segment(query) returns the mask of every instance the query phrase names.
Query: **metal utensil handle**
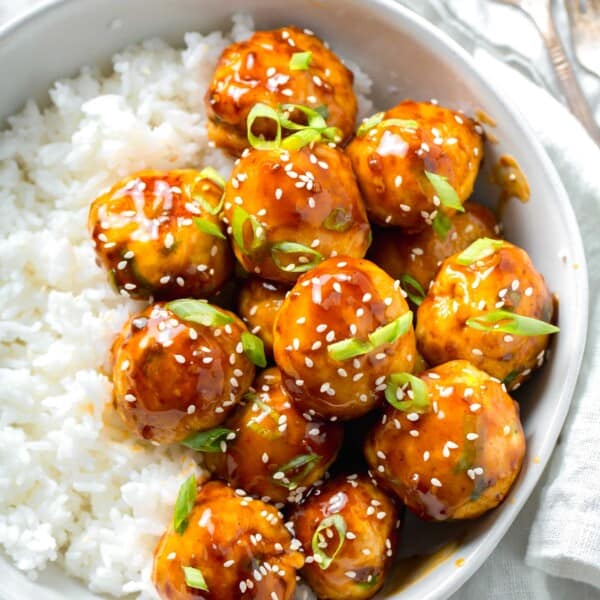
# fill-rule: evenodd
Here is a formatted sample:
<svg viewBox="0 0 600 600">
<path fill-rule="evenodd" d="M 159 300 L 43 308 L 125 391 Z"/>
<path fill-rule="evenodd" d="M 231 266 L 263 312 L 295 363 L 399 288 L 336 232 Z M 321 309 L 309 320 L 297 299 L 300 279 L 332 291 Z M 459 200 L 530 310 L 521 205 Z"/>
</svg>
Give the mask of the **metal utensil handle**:
<svg viewBox="0 0 600 600">
<path fill-rule="evenodd" d="M 587 102 L 572 68 L 553 22 L 549 10 L 544 16 L 541 12 L 531 14 L 547 45 L 556 74 L 561 88 L 571 111 L 581 123 L 595 142 L 600 146 L 600 129 Z"/>
</svg>

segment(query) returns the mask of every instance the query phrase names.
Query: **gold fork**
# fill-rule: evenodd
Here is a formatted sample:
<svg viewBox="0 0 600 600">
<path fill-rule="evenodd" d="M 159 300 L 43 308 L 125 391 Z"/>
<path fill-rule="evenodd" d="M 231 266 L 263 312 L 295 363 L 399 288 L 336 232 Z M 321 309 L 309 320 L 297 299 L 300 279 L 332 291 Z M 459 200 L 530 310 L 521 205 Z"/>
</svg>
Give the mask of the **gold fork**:
<svg viewBox="0 0 600 600">
<path fill-rule="evenodd" d="M 587 70 L 600 77 L 600 0 L 566 0 L 567 7 L 571 26 L 571 31 L 574 49 L 579 63 Z"/>
<path fill-rule="evenodd" d="M 554 24 L 552 14 L 550 0 L 497 0 L 497 1 L 517 7 L 532 19 L 541 35 L 549 52 L 558 82 L 571 111 L 586 129 L 595 142 L 600 146 L 600 128 L 595 120 L 574 73 Z"/>
</svg>

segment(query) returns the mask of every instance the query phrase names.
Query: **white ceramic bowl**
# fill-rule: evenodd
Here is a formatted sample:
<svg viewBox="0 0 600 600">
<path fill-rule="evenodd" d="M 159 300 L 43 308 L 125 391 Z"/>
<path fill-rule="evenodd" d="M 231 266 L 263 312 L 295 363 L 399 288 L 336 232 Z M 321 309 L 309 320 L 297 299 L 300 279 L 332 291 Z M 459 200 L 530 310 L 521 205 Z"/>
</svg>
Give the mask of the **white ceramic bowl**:
<svg viewBox="0 0 600 600">
<path fill-rule="evenodd" d="M 453 524 L 423 524 L 410 519 L 402 537 L 404 554 L 429 553 L 443 545 L 434 560 L 422 561 L 419 569 L 413 560 L 408 573 L 399 571 L 379 597 L 399 600 L 445 598 L 460 587 L 483 563 L 510 526 L 539 479 L 563 424 L 577 377 L 585 340 L 587 317 L 587 279 L 582 244 L 570 202 L 551 163 L 519 113 L 505 102 L 502 91 L 476 70 L 468 55 L 438 30 L 391 0 L 253 0 L 252 4 L 243 0 L 67 0 L 50 2 L 45 7 L 0 31 L 0 119 L 12 113 L 30 96 L 43 102 L 49 87 L 57 78 L 72 75 L 83 65 L 103 63 L 120 48 L 156 35 L 180 45 L 183 33 L 190 30 L 206 31 L 229 26 L 228 19 L 233 12 L 244 11 L 254 15 L 258 29 L 291 24 L 308 27 L 330 42 L 335 51 L 358 62 L 374 79 L 374 99 L 378 110 L 389 107 L 405 97 L 420 99 L 438 98 L 440 103 L 472 113 L 481 108 L 499 123 L 494 132 L 501 142 L 486 147 L 485 171 L 502 153 L 514 154 L 531 185 L 531 200 L 528 204 L 509 203 L 504 216 L 508 239 L 525 248 L 560 299 L 560 335 L 554 339 L 550 361 L 519 394 L 529 451 L 521 474 L 508 499 L 498 508 L 476 522 Z M 31 582 L 0 557 L 0 595 L 9 600 L 68 599 L 87 600 L 96 597 L 53 567 L 36 582 Z M 475 195 L 485 201 L 496 197 L 499 191 L 487 186 L 485 173 Z"/>
</svg>

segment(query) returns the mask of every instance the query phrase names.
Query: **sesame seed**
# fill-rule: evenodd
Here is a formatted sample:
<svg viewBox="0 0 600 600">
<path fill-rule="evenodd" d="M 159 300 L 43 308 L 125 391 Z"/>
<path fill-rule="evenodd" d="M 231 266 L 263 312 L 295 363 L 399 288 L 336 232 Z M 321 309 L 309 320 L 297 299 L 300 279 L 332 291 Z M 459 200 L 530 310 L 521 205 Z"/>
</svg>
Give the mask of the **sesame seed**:
<svg viewBox="0 0 600 600">
<path fill-rule="evenodd" d="M 442 484 L 439 479 L 435 478 L 431 478 L 430 483 L 435 487 L 442 487 Z"/>
</svg>

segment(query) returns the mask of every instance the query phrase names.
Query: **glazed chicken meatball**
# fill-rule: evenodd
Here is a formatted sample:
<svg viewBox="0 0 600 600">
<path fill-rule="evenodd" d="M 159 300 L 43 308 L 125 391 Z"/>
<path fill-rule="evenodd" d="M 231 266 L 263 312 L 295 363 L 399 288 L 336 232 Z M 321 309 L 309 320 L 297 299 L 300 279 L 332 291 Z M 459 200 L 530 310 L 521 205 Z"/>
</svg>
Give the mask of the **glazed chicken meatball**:
<svg viewBox="0 0 600 600">
<path fill-rule="evenodd" d="M 319 598 L 335 600 L 358 600 L 372 597 L 383 585 L 385 576 L 390 566 L 396 540 L 397 514 L 394 504 L 387 496 L 365 477 L 353 475 L 337 478 L 314 490 L 294 511 L 292 518 L 296 535 L 302 544 L 306 558 L 302 574 Z"/>
<path fill-rule="evenodd" d="M 520 470 L 525 452 L 525 439 L 519 417 L 519 408 L 500 383 L 467 361 L 458 360 L 446 363 L 409 379 L 400 379 L 391 390 L 392 403 L 368 437 L 364 452 L 374 475 L 388 488 L 394 491 L 407 507 L 421 518 L 434 521 L 475 518 L 498 505 L 507 494 Z"/>
<path fill-rule="evenodd" d="M 156 171 L 142 171 L 119 182 L 93 202 L 90 208 L 88 224 L 98 261 L 109 273 L 110 279 L 121 294 L 142 299 L 150 298 L 167 299 L 190 296 L 207 297 L 216 292 L 229 276 L 232 266 L 231 252 L 216 212 L 223 194 L 223 181 L 211 168 L 200 172 L 192 170 Z"/>
<path fill-rule="evenodd" d="M 433 228 L 428 228 L 417 234 L 403 234 L 394 229 L 383 229 L 374 237 L 374 241 L 369 253 L 369 258 L 396 279 L 400 279 L 409 296 L 421 297 L 421 291 L 427 291 L 443 260 L 463 250 L 480 237 L 494 238 L 499 236 L 500 229 L 495 217 L 489 209 L 473 202 L 467 202 L 464 213 L 457 213 L 450 217 L 450 226 L 444 236 L 438 235 Z M 422 290 L 415 288 L 411 278 L 415 280 Z"/>
<path fill-rule="evenodd" d="M 239 261 L 247 271 L 269 280 L 293 283 L 301 273 L 318 263 L 322 258 L 342 254 L 359 258 L 364 256 L 370 243 L 370 228 L 364 207 L 349 160 L 342 151 L 324 144 L 315 144 L 312 148 L 307 146 L 299 150 L 252 150 L 244 154 L 235 167 L 225 190 L 224 216 L 232 234 L 234 251 Z"/>
<path fill-rule="evenodd" d="M 249 387 L 254 376 L 254 365 L 245 355 L 240 337 L 247 330 L 242 321 L 234 314 L 201 301 L 179 300 L 165 304 L 155 304 L 130 318 L 113 344 L 113 395 L 116 409 L 129 429 L 139 436 L 157 443 L 170 443 L 179 441 L 194 432 L 211 428 L 222 423 Z"/>
<path fill-rule="evenodd" d="M 329 466 L 335 459 L 342 443 L 343 431 L 341 424 L 320 422 L 315 419 L 310 421 L 301 415 L 281 386 L 281 376 L 278 369 L 272 368 L 263 372 L 257 379 L 254 385 L 256 392 L 249 395 L 248 402 L 237 410 L 224 426 L 235 434 L 235 438 L 226 444 L 226 451 L 206 454 L 206 464 L 218 476 L 254 495 L 277 502 L 297 502 L 307 488 L 324 475 Z"/>
<path fill-rule="evenodd" d="M 294 547 L 293 540 L 284 525 L 280 514 L 274 507 L 261 501 L 242 496 L 223 483 L 215 481 L 204 484 L 198 491 L 194 505 L 186 519 L 187 527 L 179 534 L 172 524 L 159 542 L 155 550 L 152 579 L 162 600 L 188 600 L 263 599 L 292 600 L 296 585 L 296 570 L 303 565 L 303 557 Z"/>
<path fill-rule="evenodd" d="M 535 268 L 526 252 L 507 241 L 481 239 L 461 253 L 452 256 L 444 261 L 417 313 L 416 334 L 420 350 L 428 364 L 435 365 L 454 359 L 465 359 L 505 383 L 508 389 L 514 389 L 531 374 L 532 370 L 542 364 L 551 333 L 557 329 L 546 323 L 553 318 L 553 299 L 542 276 Z M 531 319 L 539 320 L 531 325 Z"/>
<path fill-rule="evenodd" d="M 371 219 L 382 225 L 398 226 L 410 233 L 416 233 L 430 226 L 439 211 L 449 216 L 456 210 L 446 203 L 447 194 L 438 188 L 450 186 L 456 192 L 455 204 L 465 201 L 471 194 L 483 152 L 481 127 L 466 116 L 434 104 L 414 102 L 406 100 L 384 113 L 380 113 L 363 124 L 347 148 Z"/>
<path fill-rule="evenodd" d="M 284 386 L 300 410 L 307 414 L 337 419 L 349 419 L 359 417 L 374 408 L 382 398 L 387 374 L 397 371 L 412 371 L 416 353 L 412 317 L 399 285 L 377 266 L 366 260 L 338 257 L 327 260 L 301 277 L 286 298 L 277 316 L 275 325 L 274 348 L 275 360 L 282 372 Z"/>
<path fill-rule="evenodd" d="M 209 118 L 209 138 L 217 145 L 238 156 L 247 145 L 246 131 L 248 114 L 255 104 L 263 103 L 275 108 L 282 104 L 293 102 L 313 108 L 324 107 L 329 125 L 340 129 L 343 138 L 347 139 L 352 135 L 357 113 L 357 104 L 353 89 L 353 74 L 318 38 L 306 30 L 302 31 L 294 27 L 286 27 L 278 30 L 257 32 L 249 40 L 229 45 L 222 54 L 206 96 L 207 113 Z M 254 130 L 257 134 L 270 132 L 267 121 L 255 123 Z"/>
<path fill-rule="evenodd" d="M 273 343 L 273 329 L 276 315 L 282 305 L 288 288 L 280 284 L 250 277 L 246 282 L 239 293 L 239 307 L 238 314 L 247 325 L 251 332 L 261 338 L 264 344 L 265 352 L 272 357 Z"/>
</svg>

